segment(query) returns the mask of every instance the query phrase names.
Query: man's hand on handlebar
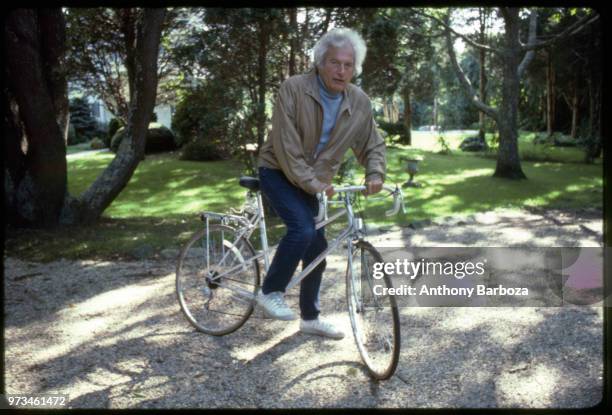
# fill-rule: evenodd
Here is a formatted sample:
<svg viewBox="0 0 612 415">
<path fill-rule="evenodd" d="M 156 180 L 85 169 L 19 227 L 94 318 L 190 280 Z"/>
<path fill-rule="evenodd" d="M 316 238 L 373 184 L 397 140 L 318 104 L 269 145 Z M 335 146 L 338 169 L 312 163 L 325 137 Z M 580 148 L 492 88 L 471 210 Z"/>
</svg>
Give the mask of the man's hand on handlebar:
<svg viewBox="0 0 612 415">
<path fill-rule="evenodd" d="M 374 180 L 366 181 L 366 186 L 367 188 L 363 195 L 368 195 L 375 194 L 381 191 L 383 187 L 383 181 L 379 179 L 372 179 Z"/>
<path fill-rule="evenodd" d="M 335 192 L 334 188 L 332 184 L 330 184 L 324 189 L 325 195 L 326 193 L 327 198 L 331 198 L 335 193 Z"/>
</svg>

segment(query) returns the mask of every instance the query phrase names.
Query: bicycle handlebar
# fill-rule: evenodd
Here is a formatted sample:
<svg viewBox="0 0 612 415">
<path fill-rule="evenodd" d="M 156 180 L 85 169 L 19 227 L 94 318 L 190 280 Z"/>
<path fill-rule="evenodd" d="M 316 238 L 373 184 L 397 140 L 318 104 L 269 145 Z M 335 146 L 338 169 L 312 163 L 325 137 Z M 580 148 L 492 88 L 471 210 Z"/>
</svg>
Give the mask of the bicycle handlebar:
<svg viewBox="0 0 612 415">
<path fill-rule="evenodd" d="M 400 187 L 397 185 L 393 186 L 384 184 L 383 189 L 388 191 L 394 197 L 392 209 L 385 212 L 385 216 L 392 216 L 398 213 L 400 209 L 405 213 L 405 207 L 403 201 L 403 194 Z M 315 193 L 319 202 L 319 207 L 318 214 L 315 218 L 315 223 L 318 223 L 326 218 L 328 201 L 325 192 Z M 353 193 L 367 191 L 367 186 L 363 185 L 351 185 L 347 186 L 342 186 L 333 189 L 337 193 Z"/>
</svg>

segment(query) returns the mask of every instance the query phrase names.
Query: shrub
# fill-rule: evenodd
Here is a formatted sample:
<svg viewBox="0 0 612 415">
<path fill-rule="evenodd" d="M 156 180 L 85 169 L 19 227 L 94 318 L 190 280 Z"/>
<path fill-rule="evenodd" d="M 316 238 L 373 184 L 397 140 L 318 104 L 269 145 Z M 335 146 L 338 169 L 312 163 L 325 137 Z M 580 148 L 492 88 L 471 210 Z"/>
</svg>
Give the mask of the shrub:
<svg viewBox="0 0 612 415">
<path fill-rule="evenodd" d="M 225 152 L 220 152 L 218 147 L 213 142 L 194 141 L 186 144 L 182 147 L 180 158 L 181 160 L 200 161 L 211 161 L 225 159 L 229 158 L 229 154 Z"/>
<path fill-rule="evenodd" d="M 448 142 L 445 137 L 441 132 L 438 136 L 437 140 L 439 145 L 440 145 L 441 149 L 437 154 L 441 154 L 446 155 L 451 154 L 451 149 Z"/>
<path fill-rule="evenodd" d="M 552 135 L 554 145 L 560 147 L 573 147 L 577 146 L 577 141 L 571 137 L 572 136 L 562 134 L 562 133 L 557 132 Z"/>
<path fill-rule="evenodd" d="M 105 137 L 106 147 L 110 147 L 112 139 L 118 130 L 122 127 L 124 127 L 123 123 L 120 119 L 116 118 L 112 118 L 109 122 L 108 127 L 108 132 L 106 136 Z"/>
<path fill-rule="evenodd" d="M 235 141 L 230 136 L 230 128 L 232 121 L 236 119 L 239 97 L 236 92 L 218 82 L 208 82 L 207 84 L 187 93 L 178 104 L 173 119 L 173 128 L 177 136 L 177 144 L 181 146 L 191 143 L 196 143 L 184 152 L 184 156 L 191 160 L 200 155 L 208 160 L 218 154 L 217 159 L 225 158 L 231 146 L 230 141 Z"/>
<path fill-rule="evenodd" d="M 69 122 L 67 145 L 73 145 L 81 143 L 86 141 L 86 138 L 83 138 L 79 137 L 73 124 Z"/>
<path fill-rule="evenodd" d="M 166 127 L 157 123 L 151 123 L 146 135 L 145 154 L 169 151 L 175 150 L 177 148 L 174 134 Z M 125 128 L 121 127 L 112 138 L 110 147 L 113 152 L 117 152 L 120 144 L 125 136 Z"/>
<path fill-rule="evenodd" d="M 146 145 L 145 152 L 150 153 L 163 152 L 176 150 L 177 147 L 174 133 L 166 127 L 160 124 L 155 123 L 149 125 L 148 133 L 146 139 Z"/>
<path fill-rule="evenodd" d="M 110 147 L 111 151 L 116 153 L 118 150 L 119 146 L 125 135 L 125 128 L 121 127 L 115 134 L 111 140 Z"/>
<path fill-rule="evenodd" d="M 400 122 L 394 123 L 382 121 L 378 121 L 380 122 L 377 122 L 378 126 L 383 130 L 389 135 L 404 135 L 405 131 L 405 126 Z"/>
<path fill-rule="evenodd" d="M 485 150 L 486 146 L 485 141 L 478 136 L 471 136 L 473 137 L 468 137 L 463 140 L 459 146 L 462 151 L 469 152 L 476 152 Z"/>
<path fill-rule="evenodd" d="M 398 122 L 394 123 L 382 121 L 377 122 L 379 129 L 384 130 L 390 140 L 394 136 L 399 136 L 399 143 L 406 143 L 408 138 L 406 132 L 406 128 L 403 122 Z"/>
<path fill-rule="evenodd" d="M 69 102 L 70 122 L 73 126 L 76 134 L 73 136 L 74 142 L 69 141 L 69 145 L 77 144 L 91 140 L 92 137 L 98 133 L 98 128 L 96 120 L 93 118 L 88 102 L 83 98 L 75 98 Z"/>
<path fill-rule="evenodd" d="M 103 149 L 107 147 L 104 142 L 100 138 L 96 137 L 94 137 L 90 143 L 91 150 L 92 149 L 96 150 L 99 149 Z"/>
</svg>

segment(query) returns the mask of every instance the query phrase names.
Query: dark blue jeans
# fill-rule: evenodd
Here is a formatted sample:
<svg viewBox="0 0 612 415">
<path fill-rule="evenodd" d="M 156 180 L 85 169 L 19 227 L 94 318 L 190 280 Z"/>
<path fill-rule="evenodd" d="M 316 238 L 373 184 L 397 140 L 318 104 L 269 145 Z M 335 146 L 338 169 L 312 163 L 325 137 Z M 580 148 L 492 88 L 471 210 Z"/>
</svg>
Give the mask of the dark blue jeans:
<svg viewBox="0 0 612 415">
<path fill-rule="evenodd" d="M 318 203 L 316 197 L 291 184 L 281 170 L 259 167 L 260 187 L 272 207 L 285 224 L 287 231 L 280 242 L 262 286 L 262 292 L 266 294 L 276 291 L 284 292 L 301 259 L 303 269 L 328 247 L 323 228 L 315 230 L 314 218 L 318 212 Z M 305 278 L 301 281 L 300 294 L 300 303 L 301 318 L 305 320 L 317 319 L 320 311 L 319 300 L 319 293 L 322 275 L 326 265 L 325 259 Z"/>
</svg>

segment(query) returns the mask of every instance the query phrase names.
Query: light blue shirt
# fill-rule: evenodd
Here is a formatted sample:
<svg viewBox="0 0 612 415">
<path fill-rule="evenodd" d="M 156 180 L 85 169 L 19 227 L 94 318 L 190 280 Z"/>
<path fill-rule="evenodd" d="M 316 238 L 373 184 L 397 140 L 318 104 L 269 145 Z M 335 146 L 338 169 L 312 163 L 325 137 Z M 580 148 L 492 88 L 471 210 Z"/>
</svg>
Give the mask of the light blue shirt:
<svg viewBox="0 0 612 415">
<path fill-rule="evenodd" d="M 327 90 L 319 75 L 317 75 L 319 86 L 319 91 L 323 108 L 323 120 L 321 136 L 315 152 L 315 158 L 317 157 L 329 141 L 330 137 L 335 125 L 339 109 L 343 99 L 343 94 L 341 93 L 334 94 Z"/>
</svg>

